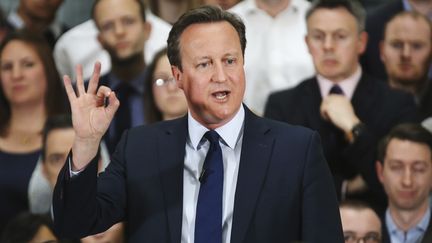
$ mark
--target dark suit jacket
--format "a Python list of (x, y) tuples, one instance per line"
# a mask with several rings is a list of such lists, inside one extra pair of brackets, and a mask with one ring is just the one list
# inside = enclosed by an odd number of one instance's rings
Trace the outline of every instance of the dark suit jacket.
[(374, 165), (376, 158), (375, 152), (378, 140), (390, 131), (392, 127), (401, 122), (414, 121), (416, 116), (414, 98), (408, 94), (398, 91), (391, 90), (386, 83), (378, 81), (363, 74), (353, 94), (352, 102), (355, 113), (366, 126), (366, 129), (356, 140), (352, 145), (348, 143), (342, 131), (329, 122), (322, 119), (320, 113), (320, 106), (322, 99), (316, 77), (304, 81), (294, 88), (275, 93), (270, 96), (265, 111), (265, 117), (297, 125), (303, 125), (319, 132), (323, 143), (324, 153), (334, 177), (337, 191), (339, 194), (343, 180), (352, 178), (359, 173), (363, 176), (374, 195), (361, 195), (359, 199), (368, 199), (368, 202), (378, 210), (384, 210), (386, 206), (384, 192), (377, 178)]
[(364, 71), (384, 81), (388, 80), (385, 68), (380, 58), (380, 54), (379, 43), (383, 39), (384, 33), (384, 29), (385, 25), (389, 19), (398, 13), (404, 11), (402, 0), (392, 0), (385, 4), (384, 4), (373, 11), (367, 16), (366, 23), (366, 31), (369, 36), (366, 50), (361, 59), (361, 63)]
[[(183, 171), (187, 133), (187, 116), (180, 119), (134, 128), (125, 133), (117, 148), (112, 161), (105, 173), (96, 178), (96, 164), (94, 160), (78, 177), (69, 178), (67, 165), (61, 172), (54, 192), (53, 205), (56, 230), (63, 235), (82, 236), (104, 230), (117, 221), (127, 220), (129, 242), (181, 242), (183, 196)], [(336, 197), (330, 174), (321, 151), (319, 137), (310, 130), (260, 118), (254, 115), (246, 108), (242, 149), (235, 198), (231, 239), (232, 243), (277, 242), (295, 242), (300, 240), (306, 242), (343, 242), (343, 238)]]
[[(390, 236), (386, 225), (385, 214), (381, 216), (382, 228), (382, 243), (391, 243)], [(418, 243), (431, 243), (432, 241), (432, 221), (430, 221), (426, 231), (423, 237), (421, 242)]]

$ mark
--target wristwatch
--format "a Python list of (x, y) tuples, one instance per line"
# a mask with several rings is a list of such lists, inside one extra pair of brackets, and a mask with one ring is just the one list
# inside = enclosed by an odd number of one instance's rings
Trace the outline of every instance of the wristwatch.
[(360, 122), (354, 126), (353, 127), (351, 130), (351, 138), (350, 140), (353, 144), (359, 136), (365, 132), (366, 126), (362, 123)]

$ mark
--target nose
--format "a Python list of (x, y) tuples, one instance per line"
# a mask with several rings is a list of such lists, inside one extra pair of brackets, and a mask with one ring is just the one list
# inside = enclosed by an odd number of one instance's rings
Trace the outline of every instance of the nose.
[(324, 49), (327, 50), (333, 49), (334, 45), (334, 41), (332, 37), (330, 35), (326, 35), (328, 36), (325, 36), (324, 41)]
[(213, 81), (220, 82), (225, 82), (227, 78), (226, 75), (223, 63), (217, 62), (219, 63), (215, 63), (214, 68)]
[(402, 50), (402, 56), (406, 58), (411, 56), (411, 48), (408, 44), (404, 44)]
[(12, 70), (12, 77), (15, 79), (17, 79), (21, 78), (22, 74), (22, 71), (19, 65), (13, 65)]
[(412, 174), (410, 169), (408, 168), (406, 169), (405, 170), (403, 176), (403, 181), (402, 179), (403, 186), (408, 187), (410, 187), (412, 184)]
[(116, 22), (114, 26), (114, 32), (116, 35), (120, 35), (124, 34), (125, 30), (123, 24), (120, 22)]

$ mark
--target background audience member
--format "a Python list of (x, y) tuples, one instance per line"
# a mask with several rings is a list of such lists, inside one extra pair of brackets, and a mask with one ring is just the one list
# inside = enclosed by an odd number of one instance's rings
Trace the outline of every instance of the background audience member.
[(111, 60), (111, 71), (107, 74), (100, 77), (99, 85), (104, 85), (109, 87), (116, 92), (116, 94), (122, 104), (115, 115), (113, 122), (105, 135), (104, 139), (110, 152), (112, 153), (124, 130), (136, 126), (141, 125), (145, 123), (144, 112), (144, 81), (146, 66), (143, 53), (145, 41), (147, 40), (150, 32), (150, 26), (146, 21), (145, 10), (144, 6), (140, 0), (96, 0), (93, 6), (92, 12), (92, 16), (99, 30), (98, 39), (102, 46), (109, 53)]
[(373, 209), (363, 202), (359, 201), (343, 201), (340, 205), (340, 212), (342, 225), (345, 241), (345, 243), (358, 243), (362, 239), (364, 243), (381, 243), (381, 229), (382, 227), (380, 219)]
[(150, 9), (155, 15), (164, 20), (168, 23), (172, 24), (177, 21), (180, 16), (188, 10), (194, 8), (198, 6), (198, 0), (147, 0)]
[[(111, 61), (108, 52), (104, 50), (97, 40), (97, 36), (99, 32), (93, 21), (91, 19), (73, 28), (60, 37), (54, 48), (54, 59), (55, 57), (57, 67), (61, 75), (69, 75), (74, 81), (76, 77), (74, 71), (77, 64), (83, 65), (83, 75), (84, 79), (89, 79), (92, 73), (94, 63), (98, 61), (101, 62), (101, 74), (106, 74), (111, 68)], [(144, 53), (145, 61), (149, 63), (152, 60), (155, 53), (165, 46), (169, 31), (171, 27), (170, 25), (158, 17), (152, 14), (150, 10), (146, 10), (145, 13), (147, 22), (151, 25), (151, 29), (148, 40), (145, 43)]]
[(63, 0), (38, 1), (32, 0), (20, 0), (19, 4), (17, 9), (9, 14), (8, 19), (9, 24), (15, 29), (24, 29), (31, 32), (36, 33), (42, 33), (52, 48), (53, 48), (56, 41), (68, 28), (63, 24), (56, 21), (56, 13), (63, 1)]
[(369, 14), (366, 23), (366, 30), (369, 36), (368, 44), (365, 52), (361, 60), (362, 66), (365, 70), (367, 72), (383, 81), (387, 80), (386, 70), (380, 58), (380, 52), (379, 43), (383, 40), (385, 24), (396, 14), (403, 11), (413, 11), (421, 13), (431, 20), (432, 16), (432, 1), (428, 0), (392, 0), (394, 1), (389, 1), (376, 9)]
[(383, 232), (383, 242), (409, 242), (428, 243), (432, 242), (432, 231), (430, 203), (429, 195), (432, 188), (432, 134), (418, 124), (402, 124), (392, 129), (388, 135), (380, 142), (378, 153), (378, 160), (376, 167), (379, 178), (384, 187), (388, 197), (388, 207), (383, 218), (383, 222), (385, 226)]
[(264, 0), (244, 0), (229, 10), (240, 16), (246, 25), (246, 35), (248, 42), (248, 47), (245, 53), (245, 71), (247, 82), (245, 97), (245, 102), (251, 110), (260, 115), (263, 113), (266, 100), (271, 92), (274, 91), (292, 87), (299, 83), (303, 79), (308, 78), (314, 74), (313, 64), (304, 41), (304, 37), (306, 34), (305, 14), (311, 4), (305, 0), (276, 0), (272, 1)]
[(167, 49), (165, 48), (156, 54), (152, 63), (148, 66), (147, 75), (145, 82), (145, 86), (146, 93), (144, 97), (145, 113), (146, 123), (148, 124), (164, 120), (168, 120), (180, 117), (186, 114), (188, 108), (186, 99), (183, 90), (179, 89), (173, 76), (171, 71), (171, 67), (167, 55)]
[[(43, 146), (41, 154), (42, 160), (41, 166), (36, 168), (32, 176), (30, 183), (29, 193), (30, 207), (38, 209), (38, 214), (50, 214), (51, 205), (53, 190), (59, 173), (72, 146), (73, 141), (75, 137), (75, 133), (72, 126), (71, 115), (59, 115), (50, 117), (46, 121), (43, 131)], [(123, 242), (123, 223), (118, 223), (105, 232), (90, 236), (82, 239), (82, 243), (105, 242), (109, 242), (118, 243)], [(100, 151), (99, 170), (99, 174), (105, 169), (109, 161), (109, 155), (106, 155), (105, 149), (102, 145)], [(35, 178), (38, 172), (41, 177), (38, 181)], [(45, 189), (45, 184), (40, 184), (46, 182), (47, 186)]]
[(54, 234), (51, 221), (49, 217), (44, 215), (40, 215), (27, 213), (21, 213), (9, 222), (4, 231), (1, 238), (1, 243), (58, 243), (57, 238)]
[(395, 125), (402, 122), (416, 120), (416, 109), (413, 97), (406, 93), (390, 89), (386, 83), (375, 80), (362, 71), (359, 62), (359, 56), (364, 50), (366, 43), (367, 35), (364, 31), (364, 12), (358, 1), (334, 0), (316, 1), (307, 14), (307, 22), (308, 30), (306, 41), (313, 58), (317, 72), (317, 76), (304, 81), (294, 88), (270, 95), (264, 116), (293, 124), (302, 125), (318, 131), (322, 137), (324, 153), (334, 176), (336, 188), (339, 193), (339, 198), (362, 199), (367, 200), (372, 207), (384, 210), (385, 206), (384, 193), (376, 176), (374, 164), (376, 157), (375, 153), (378, 139), (386, 134)]
[(388, 77), (388, 83), (393, 88), (404, 90), (414, 95), (419, 109), (419, 114), (422, 120), (432, 115), (432, 91), (428, 74), (432, 59), (432, 28), (430, 20), (423, 15), (416, 12), (403, 11), (390, 19), (385, 28), (384, 38), (380, 46), (381, 58), (385, 66)]
[(0, 191), (0, 230), (4, 227), (5, 223), (19, 212), (28, 210), (27, 189), (30, 177), (36, 165), (42, 144), (42, 138), (41, 133), (47, 116), (66, 112), (64, 93), (49, 47), (43, 38), (24, 32), (18, 32), (8, 35), (0, 47), (0, 77), (1, 81), (0, 92)]

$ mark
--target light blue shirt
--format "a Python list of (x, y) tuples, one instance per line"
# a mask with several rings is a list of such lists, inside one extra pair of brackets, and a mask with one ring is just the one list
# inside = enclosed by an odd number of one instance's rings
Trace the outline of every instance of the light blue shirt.
[(420, 243), (426, 231), (429, 224), (431, 215), (430, 208), (428, 209), (423, 217), (417, 225), (405, 232), (399, 229), (394, 222), (389, 210), (387, 208), (385, 217), (387, 229), (389, 233), (390, 237), (392, 243)]
[[(208, 129), (195, 120), (189, 112), (188, 117), (188, 128), (189, 133), (186, 144), (184, 167), (183, 200), (182, 228), (181, 243), (194, 243), (195, 222), (196, 208), (200, 186), (199, 178), (206, 155), (209, 148), (209, 142), (202, 137)], [(221, 136), (220, 143), (222, 152), (224, 167), (223, 202), (222, 229), (222, 243), (230, 243), (234, 204), (234, 199), (237, 182), (241, 151), (243, 134), (243, 128), (245, 113), (243, 106), (241, 106), (238, 112), (230, 122), (214, 130)]]

